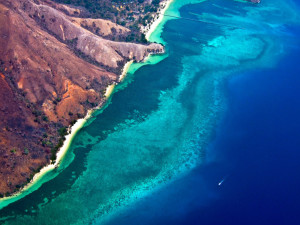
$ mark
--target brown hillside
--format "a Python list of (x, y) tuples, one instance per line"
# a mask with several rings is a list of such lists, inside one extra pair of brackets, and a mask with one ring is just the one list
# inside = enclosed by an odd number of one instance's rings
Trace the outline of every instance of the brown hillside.
[(126, 28), (103, 20), (71, 17), (76, 15), (71, 8), (50, 1), (32, 0), (0, 0), (0, 129), (0, 194), (10, 193), (15, 191), (31, 178), (38, 169), (50, 162), (51, 154), (57, 150), (61, 143), (58, 130), (63, 126), (67, 126), (73, 121), (86, 114), (87, 110), (97, 105), (102, 104), (104, 100), (103, 94), (107, 85), (117, 81), (121, 70), (126, 61), (133, 59), (141, 62), (150, 52), (163, 52), (163, 47), (157, 44), (145, 45), (112, 41), (108, 39), (111, 35), (125, 35), (131, 31)]

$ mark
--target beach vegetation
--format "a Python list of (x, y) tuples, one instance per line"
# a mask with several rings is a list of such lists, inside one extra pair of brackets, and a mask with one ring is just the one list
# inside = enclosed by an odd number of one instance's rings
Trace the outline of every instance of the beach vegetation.
[(64, 127), (62, 128), (61, 127), (59, 134), (60, 132), (61, 137), (58, 142), (56, 146), (51, 149), (51, 154), (50, 159), (52, 163), (55, 163), (56, 159), (56, 155), (59, 150), (63, 145), (66, 138), (65, 137), (66, 133), (67, 135), (67, 129), (62, 129), (64, 128), (66, 127)]
[(152, 4), (156, 6), (158, 6), (160, 2), (160, 0), (152, 0)]
[(24, 150), (24, 154), (27, 155), (29, 154), (29, 151), (26, 147)]
[(68, 131), (67, 132), (67, 127), (63, 127), (59, 129), (58, 132), (61, 137), (65, 137), (63, 136), (67, 135)]
[[(123, 41), (141, 43), (147, 43), (141, 35), (140, 29), (141, 25), (145, 26), (146, 24), (150, 22), (149, 17), (152, 18), (153, 14), (157, 12), (159, 5), (162, 0), (154, 0), (150, 3), (149, 1), (141, 0), (131, 0), (129, 1), (113, 0), (53, 0), (59, 3), (70, 4), (76, 6), (84, 7), (87, 11), (84, 10), (83, 12), (87, 17), (94, 18), (101, 18), (110, 20), (113, 22), (126, 27), (131, 30), (128, 35), (121, 35), (117, 34), (113, 29), (112, 34), (108, 38), (115, 41)], [(76, 46), (77, 40), (66, 41), (69, 46)], [(99, 35), (99, 30), (92, 31)], [(89, 29), (88, 26), (84, 28)]]
[(51, 147), (53, 146), (53, 143), (51, 141), (47, 141), (46, 144), (46, 146)]
[(70, 125), (72, 126), (78, 121), (75, 119), (73, 120), (72, 120)]

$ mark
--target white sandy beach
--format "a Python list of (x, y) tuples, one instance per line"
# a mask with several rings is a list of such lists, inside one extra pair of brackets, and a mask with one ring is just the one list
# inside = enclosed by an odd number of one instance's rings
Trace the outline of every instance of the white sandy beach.
[(130, 61), (129, 61), (125, 64), (123, 68), (122, 73), (119, 78), (119, 82), (122, 82), (124, 79), (127, 73), (130, 66), (133, 62), (133, 60), (132, 60)]
[[(78, 119), (76, 123), (68, 128), (68, 134), (64, 137), (66, 138), (63, 145), (57, 153), (56, 158), (56, 160), (54, 164), (49, 164), (41, 169), (39, 172), (34, 175), (33, 179), (18, 192), (10, 196), (2, 198), (0, 201), (0, 209), (17, 200), (22, 194), (26, 194), (26, 195), (31, 193), (31, 191), (30, 190), (27, 194), (26, 192), (31, 188), (48, 173), (56, 169), (64, 158), (73, 140), (77, 133), (84, 125), (91, 116), (92, 112), (95, 110), (100, 108), (101, 106), (97, 107), (97, 108), (89, 110), (84, 118)], [(114, 84), (107, 86), (105, 94), (105, 98), (108, 99), (113, 92), (113, 90), (115, 86), (115, 84)]]
[[(65, 136), (65, 140), (63, 145), (57, 153), (56, 160), (54, 164), (50, 164), (42, 168), (39, 172), (35, 174), (32, 180), (18, 192), (8, 197), (5, 197), (0, 200), (0, 209), (19, 199), (22, 194), (26, 195), (30, 193), (36, 189), (30, 191), (29, 189), (31, 188), (48, 173), (52, 171), (58, 167), (66, 154), (73, 140), (77, 133), (84, 125), (91, 116), (92, 112), (102, 107), (100, 106), (95, 108), (88, 111), (86, 116), (82, 119), (78, 119), (76, 123), (71, 127), (69, 127), (68, 131), (68, 135)], [(149, 24), (141, 31), (145, 33), (147, 41), (150, 36), (163, 19), (165, 10), (166, 11), (173, 0), (167, 0), (162, 3), (158, 13), (154, 19), (153, 23)], [(130, 66), (133, 63), (133, 59), (125, 64), (121, 74), (118, 80), (119, 82), (123, 81)], [(107, 100), (113, 93), (115, 87), (118, 83), (113, 83), (107, 87), (104, 95)], [(146, 57), (144, 61), (148, 59)]]
[[(56, 169), (64, 158), (73, 140), (77, 133), (84, 125), (91, 116), (92, 112), (96, 110), (101, 108), (101, 105), (97, 107), (88, 111), (86, 116), (84, 118), (78, 119), (76, 123), (72, 126), (68, 128), (68, 134), (64, 137), (66, 138), (63, 145), (57, 153), (56, 158), (56, 160), (54, 164), (50, 164), (42, 168), (39, 172), (34, 175), (33, 179), (18, 192), (10, 196), (2, 198), (0, 201), (0, 209), (17, 200), (20, 195), (24, 194), (28, 194), (31, 192), (25, 193), (32, 187), (48, 173)], [(124, 79), (129, 68), (133, 61), (130, 61), (125, 64), (121, 74), (119, 78), (119, 82), (120, 82)], [(107, 100), (112, 94), (116, 85), (118, 84), (114, 83), (107, 87), (104, 95)]]
[(160, 23), (162, 22), (164, 15), (165, 12), (169, 7), (173, 0), (166, 0), (160, 4), (160, 7), (158, 13), (155, 17), (153, 23), (149, 24), (141, 30), (145, 33), (146, 40), (147, 39), (148, 41), (151, 35), (155, 30)]
[[(90, 116), (92, 111), (90, 110), (85, 117), (86, 118), (78, 119), (77, 121), (73, 126), (69, 128), (69, 134), (65, 136), (65, 140), (63, 145), (57, 153), (57, 157), (55, 162), (54, 164), (50, 164), (44, 167), (37, 173), (34, 176), (30, 183), (29, 183), (25, 186), (18, 192), (9, 197), (5, 197), (0, 200), (0, 209), (4, 207), (18, 199), (19, 196), (24, 193), (29, 189), (44, 176), (51, 171), (58, 167), (60, 163), (64, 157), (69, 148), (72, 141), (76, 134), (84, 125), (87, 120)], [(31, 192), (27, 193), (28, 194)]]

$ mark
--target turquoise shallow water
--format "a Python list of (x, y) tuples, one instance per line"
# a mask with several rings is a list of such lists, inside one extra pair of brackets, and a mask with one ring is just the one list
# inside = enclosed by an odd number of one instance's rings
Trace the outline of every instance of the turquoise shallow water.
[[(206, 148), (214, 135), (215, 126), (226, 107), (226, 93), (223, 89), (224, 81), (235, 74), (255, 68), (272, 68), (286, 54), (288, 46), (296, 43), (293, 36), (284, 30), (287, 24), (295, 24), (299, 19), (297, 10), (291, 2), (278, 0), (270, 2), (264, 2), (258, 6), (247, 3), (217, 0), (211, 1), (175, 1), (165, 14), (172, 15), (180, 15), (194, 20), (179, 19), (168, 20), (166, 16), (162, 34), (158, 31), (151, 36), (151, 40), (164, 40), (168, 53), (163, 56), (154, 56), (150, 60), (153, 64), (135, 64), (130, 68), (127, 78), (110, 100), (105, 110), (99, 111), (77, 135), (61, 168), (49, 175), (55, 177), (31, 194), (1, 210), (0, 215), (6, 224), (72, 224), (103, 223), (108, 222), (135, 203), (175, 180), (185, 176), (206, 159)], [(209, 21), (210, 23), (197, 22), (193, 20)]]

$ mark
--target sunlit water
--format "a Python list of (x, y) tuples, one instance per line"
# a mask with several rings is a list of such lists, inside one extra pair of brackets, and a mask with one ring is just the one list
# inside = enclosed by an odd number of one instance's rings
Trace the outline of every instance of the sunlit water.
[[(214, 168), (202, 166), (210, 162), (220, 161), (220, 154), (216, 154), (215, 148), (222, 148), (223, 144), (218, 145), (223, 128), (224, 122), (219, 122), (227, 113), (233, 112), (231, 97), (239, 94), (228, 91), (228, 85), (233, 87), (242, 85), (241, 95), (246, 100), (248, 95), (242, 93), (248, 86), (235, 81), (239, 77), (249, 77), (253, 73), (262, 76), (278, 66), (299, 44), (299, 34), (289, 28), (299, 23), (298, 8), (292, 2), (280, 0), (253, 5), (248, 3), (227, 0), (199, 1), (175, 1), (166, 14), (180, 16), (194, 20), (180, 19), (170, 20), (165, 23), (161, 37), (159, 31), (152, 36), (151, 40), (164, 40), (168, 55), (151, 57), (152, 64), (132, 65), (124, 84), (120, 85), (105, 109), (96, 113), (86, 126), (78, 134), (61, 168), (66, 168), (51, 175), (56, 176), (36, 191), (0, 211), (1, 216), (5, 224), (86, 224), (90, 223), (127, 224), (188, 224), (188, 218), (199, 218), (192, 210), (199, 210), (199, 205), (208, 209), (212, 201), (219, 198), (220, 194), (214, 190), (220, 188), (232, 179), (231, 170), (225, 169), (226, 173), (218, 173), (218, 179), (215, 180)], [(241, 99), (236, 107), (246, 107)], [(213, 179), (214, 185), (206, 185), (209, 180)], [(216, 134), (216, 126), (220, 123), (219, 128)], [(205, 167), (210, 173), (205, 173)], [(164, 215), (159, 211), (166, 211)], [(222, 180), (221, 186), (217, 184)], [(169, 196), (173, 196), (171, 202)], [(184, 194), (180, 191), (189, 192)]]

